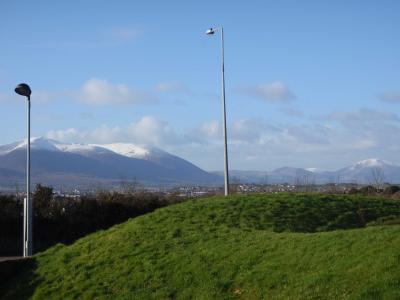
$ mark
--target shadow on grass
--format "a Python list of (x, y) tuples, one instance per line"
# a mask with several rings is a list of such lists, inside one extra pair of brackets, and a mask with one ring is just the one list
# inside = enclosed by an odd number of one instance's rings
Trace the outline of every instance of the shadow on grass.
[(27, 299), (31, 297), (35, 289), (39, 282), (39, 280), (35, 275), (35, 271), (37, 266), (35, 258), (31, 258), (27, 259), (22, 259), (6, 261), (0, 263), (0, 299)]

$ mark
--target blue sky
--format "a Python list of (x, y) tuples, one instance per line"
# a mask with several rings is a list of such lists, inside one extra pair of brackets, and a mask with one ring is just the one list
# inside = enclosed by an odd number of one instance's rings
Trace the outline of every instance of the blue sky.
[(209, 26), (224, 26), (225, 40), (226, 77), (230, 163), (232, 169), (269, 170), (280, 166), (315, 167), (325, 169), (335, 169), (365, 158), (374, 157), (400, 163), (400, 142), (397, 136), (400, 128), (400, 1), (271, 1), (57, 1), (1, 1), (0, 6), (0, 127), (0, 145), (21, 139), (25, 136), (25, 102), (12, 91), (18, 82), (28, 82), (32, 88), (32, 132), (34, 136), (47, 136), (61, 141), (100, 143), (121, 142), (154, 145), (187, 159), (208, 170), (222, 169), (220, 82), (220, 36), (207, 37), (204, 33)]

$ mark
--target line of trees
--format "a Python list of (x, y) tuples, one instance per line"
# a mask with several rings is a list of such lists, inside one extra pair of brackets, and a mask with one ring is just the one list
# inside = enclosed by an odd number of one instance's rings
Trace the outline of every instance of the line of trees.
[[(53, 196), (53, 188), (38, 185), (33, 195), (34, 211), (34, 251), (42, 251), (57, 243), (70, 244), (77, 239), (100, 229), (105, 229), (134, 217), (147, 213), (164, 206), (182, 201), (178, 197), (146, 192), (124, 194), (115, 192), (100, 192), (94, 196), (84, 196), (79, 199)], [(20, 255), (22, 249), (23, 201), (15, 196), (1, 195), (0, 200), (0, 256)]]

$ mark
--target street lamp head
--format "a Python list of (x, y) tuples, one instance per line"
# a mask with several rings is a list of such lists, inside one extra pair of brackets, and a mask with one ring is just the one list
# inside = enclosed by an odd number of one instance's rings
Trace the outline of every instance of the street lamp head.
[(206, 33), (208, 35), (213, 35), (215, 33), (215, 29), (211, 28), (207, 30)]
[(25, 84), (26, 83), (22, 83), (16, 86), (18, 87), (15, 88), (15, 92), (20, 95), (25, 96), (29, 98), (30, 98), (31, 93), (31, 89), (30, 89), (29, 85)]

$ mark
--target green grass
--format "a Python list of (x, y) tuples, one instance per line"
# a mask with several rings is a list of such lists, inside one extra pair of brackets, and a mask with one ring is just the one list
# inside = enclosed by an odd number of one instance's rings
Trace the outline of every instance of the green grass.
[[(59, 245), (35, 256), (37, 265), (0, 286), (0, 297), (12, 299), (24, 298), (43, 299), (400, 299), (400, 226), (392, 222), (400, 216), (400, 201), (351, 196), (285, 195), (266, 195), (234, 196), (227, 198), (216, 197), (173, 205), (88, 236), (69, 246)], [(385, 218), (389, 218), (392, 225), (383, 225)], [(372, 223), (380, 226), (365, 226)]]

